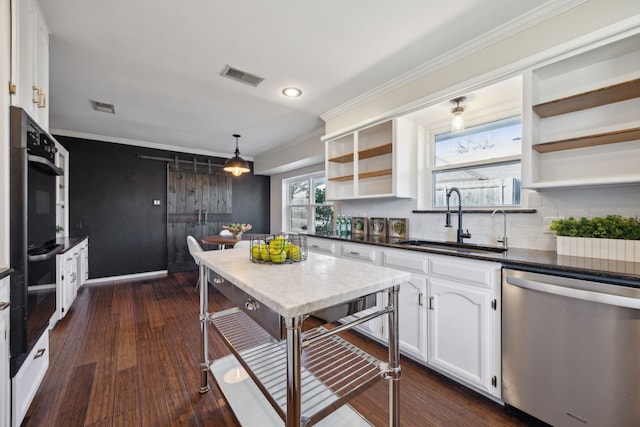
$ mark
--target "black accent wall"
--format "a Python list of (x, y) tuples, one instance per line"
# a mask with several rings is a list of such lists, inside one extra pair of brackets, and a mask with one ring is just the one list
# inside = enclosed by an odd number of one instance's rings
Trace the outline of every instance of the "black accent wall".
[[(140, 155), (153, 157), (172, 158), (177, 154), (181, 159), (192, 161), (195, 156), (199, 162), (211, 159), (212, 163), (221, 164), (225, 159), (209, 157), (60, 136), (55, 137), (69, 152), (69, 195), (70, 237), (89, 235), (89, 278), (107, 277), (163, 270), (167, 268), (166, 189), (167, 181), (167, 162), (139, 158)], [(239, 177), (233, 177), (232, 222), (251, 223), (255, 233), (269, 233), (270, 176), (246, 174)], [(160, 206), (153, 206), (153, 199), (161, 200)]]

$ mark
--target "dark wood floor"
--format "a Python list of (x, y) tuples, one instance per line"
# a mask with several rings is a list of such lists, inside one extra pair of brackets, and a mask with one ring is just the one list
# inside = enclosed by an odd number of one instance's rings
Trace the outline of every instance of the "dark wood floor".
[[(196, 273), (178, 273), (151, 279), (87, 285), (80, 290), (77, 299), (65, 318), (50, 333), (50, 366), (45, 378), (23, 422), (24, 426), (237, 426), (237, 421), (213, 380), (211, 391), (203, 395), (199, 394), (199, 342), (198, 295), (192, 291), (196, 278)], [(501, 406), (410, 361), (403, 360), (401, 387), (401, 426), (521, 426), (530, 425), (505, 412)], [(381, 382), (353, 400), (351, 404), (377, 426), (387, 425), (387, 383)], [(385, 351), (370, 341), (350, 334), (349, 339), (377, 357), (385, 359)], [(210, 295), (210, 312), (229, 307), (229, 302), (212, 288)], [(230, 353), (221, 341), (212, 331), (210, 342), (214, 359)]]

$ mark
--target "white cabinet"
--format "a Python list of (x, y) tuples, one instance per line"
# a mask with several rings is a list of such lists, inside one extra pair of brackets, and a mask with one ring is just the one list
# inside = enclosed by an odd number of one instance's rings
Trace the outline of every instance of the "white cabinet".
[(340, 255), (346, 258), (349, 258), (374, 264), (380, 264), (379, 253), (374, 246), (364, 244), (346, 243), (340, 243)]
[(623, 33), (535, 66), (524, 72), (523, 146), (523, 187), (536, 189), (640, 183), (640, 170), (636, 161), (640, 156), (640, 33), (640, 29), (635, 29), (635, 34)]
[(45, 375), (49, 365), (49, 348), (48, 331), (46, 328), (41, 337), (37, 342), (12, 380), (12, 426), (20, 426), (23, 419)]
[(400, 197), (409, 198), (416, 197), (416, 187), (415, 178), (417, 170), (417, 129), (413, 122), (400, 118), (390, 120), (333, 138), (325, 140), (325, 169), (327, 184), (326, 196), (328, 200), (336, 200), (375, 197)]
[(12, 0), (11, 4), (12, 14), (12, 68), (11, 72), (12, 96), (11, 103), (24, 109), (43, 129), (48, 130), (49, 108), (48, 92), (49, 88), (49, 35), (47, 26), (36, 0)]
[(335, 245), (333, 240), (321, 238), (308, 237), (307, 242), (308, 246), (308, 250), (319, 253), (327, 254), (332, 255), (335, 253)]
[(9, 300), (9, 278), (6, 277), (0, 281), (0, 427), (10, 427), (10, 401), (11, 403), (9, 365), (10, 361), (9, 342), (9, 314), (10, 308), (8, 304)]
[(75, 300), (78, 290), (88, 278), (88, 239), (85, 239), (63, 253), (57, 255), (57, 319), (62, 319), (67, 313)]
[(56, 177), (56, 226), (61, 228), (57, 228), (57, 236), (60, 237), (69, 236), (69, 213), (68, 204), (69, 164), (69, 153), (62, 145), (56, 142), (56, 146), (57, 150), (55, 158), (56, 165), (64, 171), (64, 175)]
[(452, 257), (434, 256), (429, 258), (428, 358), (428, 362), (430, 366), (474, 388), (499, 398), (501, 394), (500, 310), (499, 303), (501, 264)]
[(57, 272), (58, 276), (57, 281), (57, 296), (58, 302), (57, 306), (58, 318), (62, 319), (66, 314), (74, 301), (77, 294), (77, 280), (78, 252), (74, 250), (70, 250), (62, 254), (57, 255), (57, 263), (58, 261)]
[(383, 253), (383, 265), (393, 268), (404, 270), (412, 273), (410, 281), (401, 285), (399, 295), (399, 344), (402, 352), (421, 361), (427, 362), (427, 312), (426, 308), (427, 284), (428, 259), (426, 254), (413, 254), (405, 250), (389, 250), (385, 249)]
[(79, 256), (78, 271), (77, 275), (78, 277), (77, 284), (77, 288), (81, 287), (88, 280), (89, 276), (89, 241), (87, 237), (79, 246)]
[[(347, 242), (341, 242), (336, 240), (323, 238), (308, 237), (308, 249), (314, 252), (353, 259), (367, 263), (380, 264), (380, 255), (374, 246)], [(377, 340), (383, 340), (384, 335), (383, 322), (383, 318), (379, 317), (361, 324), (355, 328), (368, 336)], [(354, 320), (372, 313), (382, 308), (383, 301), (381, 296), (378, 294), (376, 307), (362, 311), (346, 318), (346, 320)], [(363, 268), (367, 268), (363, 264)]]

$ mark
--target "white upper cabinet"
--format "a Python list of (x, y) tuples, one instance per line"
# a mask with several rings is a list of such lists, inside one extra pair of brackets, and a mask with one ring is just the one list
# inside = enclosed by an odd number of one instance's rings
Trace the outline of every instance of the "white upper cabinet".
[(523, 153), (523, 187), (536, 189), (636, 183), (640, 181), (640, 171), (637, 161), (640, 157), (640, 33), (640, 29), (635, 29), (635, 33), (629, 32), (574, 51), (525, 71), (523, 131), (524, 136)]
[(22, 107), (43, 129), (48, 130), (49, 108), (48, 92), (49, 88), (49, 34), (47, 26), (36, 0), (12, 0), (12, 58), (11, 83), (13, 88), (11, 100), (12, 105)]
[(325, 168), (327, 183), (327, 199), (334, 200), (376, 197), (394, 197), (411, 198), (416, 197), (416, 172), (417, 168), (416, 151), (417, 144), (416, 125), (407, 119), (396, 118), (325, 141)]

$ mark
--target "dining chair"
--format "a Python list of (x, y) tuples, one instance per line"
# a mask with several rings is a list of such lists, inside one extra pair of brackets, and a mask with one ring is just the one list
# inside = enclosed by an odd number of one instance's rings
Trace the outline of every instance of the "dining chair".
[(234, 244), (234, 248), (244, 247), (249, 248), (251, 245), (251, 241), (249, 240), (240, 240)]
[[(187, 236), (187, 243), (190, 254), (193, 257), (195, 253), (203, 252), (203, 250), (201, 246), (196, 239), (192, 236)], [(198, 278), (196, 282), (195, 288), (194, 292), (198, 290), (200, 279), (200, 273), (198, 273)], [(200, 271), (199, 265), (198, 261), (197, 261), (194, 256), (194, 260), (198, 266), (198, 272)]]

